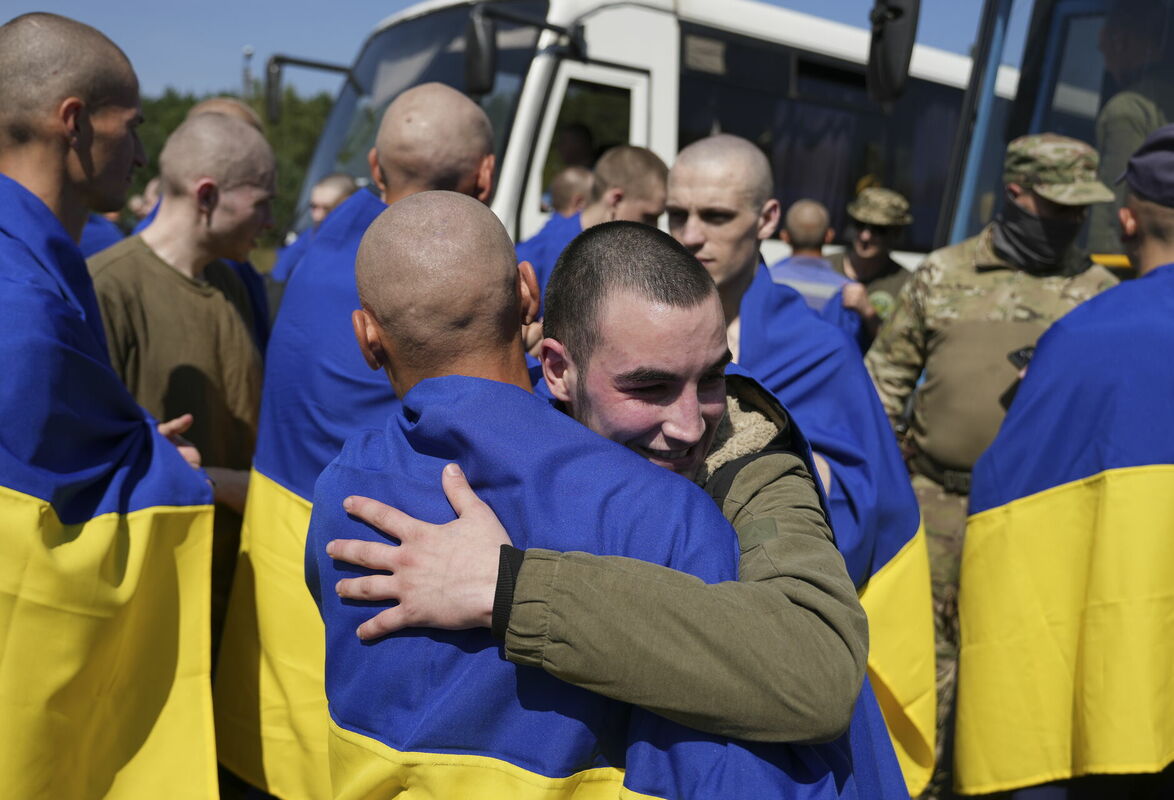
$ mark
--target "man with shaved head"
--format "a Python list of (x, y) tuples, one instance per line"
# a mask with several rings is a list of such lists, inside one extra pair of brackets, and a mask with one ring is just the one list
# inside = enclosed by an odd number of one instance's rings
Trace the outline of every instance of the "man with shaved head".
[[(247, 290), (253, 320), (252, 333), (263, 355), (268, 343), (271, 317), (265, 280), (245, 256), (223, 259), (224, 263), (234, 271)], [(264, 131), (261, 118), (250, 106), (235, 97), (219, 96), (203, 100), (195, 104), (187, 113), (185, 121), (206, 113), (215, 113), (235, 118), (263, 135)], [(138, 234), (152, 223), (166, 199), (165, 195), (159, 195), (157, 200), (149, 206), (149, 212), (135, 226), (132, 232)]]
[(567, 217), (555, 216), (534, 236), (517, 246), (518, 259), (530, 262), (533, 266), (539, 282), (540, 289), (544, 290), (558, 257), (569, 242), (584, 230), (605, 221), (626, 220), (655, 226), (665, 206), (665, 181), (668, 170), (660, 157), (646, 148), (630, 145), (620, 145), (607, 150), (594, 166), (589, 202), (582, 211)]
[(0, 364), (0, 539), (5, 555), (0, 587), (0, 780), (11, 797), (130, 798), (152, 797), (207, 798), (216, 794), (208, 676), (209, 564), (211, 548), (211, 492), (205, 480), (161, 434), (182, 430), (184, 419), (159, 425), (134, 401), (110, 365), (98, 303), (77, 242), (89, 213), (121, 208), (134, 170), (145, 161), (136, 130), (141, 121), (137, 78), (124, 53), (98, 30), (64, 17), (35, 12), (0, 25)]
[(311, 222), (311, 226), (284, 248), (279, 253), (270, 275), (273, 280), (283, 284), (288, 281), (311, 243), (320, 225), (333, 210), (358, 190), (358, 185), (354, 177), (346, 173), (336, 172), (328, 175), (317, 182), (311, 190), (309, 207)]
[(582, 166), (571, 166), (565, 168), (555, 175), (550, 187), (550, 199), (552, 210), (558, 215), (569, 218), (584, 210), (591, 197), (593, 178), (591, 171)]
[(826, 207), (814, 200), (804, 199), (794, 203), (785, 213), (782, 240), (791, 246), (792, 254), (769, 268), (772, 281), (790, 286), (801, 294), (810, 307), (819, 311), (847, 280), (833, 270), (831, 264), (822, 257), (822, 247), (831, 242), (834, 234)]
[(314, 481), (353, 431), (380, 425), (398, 408), (399, 398), (381, 375), (371, 371), (355, 348), (349, 315), (360, 304), (354, 279), (354, 261), (364, 230), (388, 205), (424, 190), (448, 189), (487, 203), (491, 195), (494, 166), (492, 126), (483, 110), (461, 93), (443, 84), (431, 83), (411, 88), (394, 99), (384, 113), (369, 159), (372, 181), (379, 195), (362, 189), (349, 197), (323, 222), (287, 287), (267, 355), (260, 427), (242, 534), (242, 543), (215, 686), (219, 754), (223, 763), (250, 783), (282, 797), (309, 798), (329, 796), (329, 767), (326, 754), (328, 716), (322, 686), (323, 647), (320, 618), (300, 579)]
[[(892, 797), (863, 752), (850, 757), (848, 736), (826, 745), (746, 745), (692, 731), (640, 709), (632, 709), (502, 660), (493, 637), (485, 630), (412, 632), (365, 644), (352, 633), (371, 609), (339, 598), (336, 583), (354, 571), (328, 557), (325, 545), (338, 536), (380, 541), (378, 534), (344, 512), (344, 498), (358, 492), (428, 521), (442, 522), (479, 506), (470, 483), (525, 547), (569, 549), (639, 558), (714, 581), (735, 576), (731, 531), (707, 495), (671, 473), (700, 480), (727, 404), (722, 370), (728, 358), (721, 308), (713, 283), (688, 252), (655, 228), (620, 221), (586, 231), (564, 252), (550, 288), (551, 320), (559, 339), (544, 342), (545, 373), (552, 390), (574, 417), (613, 442), (606, 442), (530, 394), (519, 328), (536, 311), (533, 274), (527, 262), (514, 268), (503, 228), (488, 210), (456, 195), (426, 192), (395, 204), (371, 225), (355, 262), (362, 308), (353, 315), (356, 337), (369, 365), (383, 369), (405, 404), (381, 429), (355, 434), (318, 481), (307, 549), (307, 577), (327, 624), (327, 688), (331, 703), (335, 792), (356, 797), (414, 786), (440, 797), (494, 790), (514, 798), (571, 796), (586, 777), (654, 797), (780, 796), (801, 782), (811, 797)], [(814, 527), (808, 559), (819, 549), (839, 561), (824, 528)], [(629, 657), (606, 640), (607, 625), (593, 624), (596, 640), (619, 662)], [(670, 454), (677, 436), (694, 436), (696, 446)], [(807, 599), (835, 618), (838, 612), (814, 599), (814, 585)], [(849, 604), (855, 605), (849, 580), (838, 567)], [(688, 348), (673, 341), (680, 330), (688, 331)], [(443, 468), (447, 500), (436, 480)], [(681, 388), (657, 394), (657, 384)]]
[[(760, 149), (746, 139), (724, 134), (698, 140), (682, 150), (669, 175), (667, 209), (670, 233), (695, 255), (716, 282), (726, 316), (728, 341), (734, 360), (777, 396), (804, 430), (821, 465), (837, 542), (871, 621), (870, 677), (885, 688), (879, 693), (912, 792), (924, 783), (932, 766), (933, 707), (924, 700), (933, 691), (933, 670), (928, 563), (915, 500), (896, 444), (855, 345), (837, 328), (821, 320), (792, 288), (774, 282), (759, 253), (759, 244), (773, 234), (779, 222), (779, 203), (773, 198), (770, 164)], [(899, 594), (887, 594), (885, 586), (901, 586)]]
[(275, 177), (275, 157), (261, 133), (236, 117), (212, 111), (191, 117), (169, 136), (159, 157), (163, 202), (154, 220), (141, 232), (94, 256), (89, 260), (113, 367), (142, 406), (163, 420), (191, 412), (195, 419), (186, 436), (200, 449), (207, 472), (214, 482), (217, 504), (213, 575), (213, 643), (215, 648), (227, 603), (258, 422), (261, 386), (261, 355), (252, 337), (253, 313), (245, 285), (222, 259), (245, 261), (259, 234), (272, 223), (271, 209)]

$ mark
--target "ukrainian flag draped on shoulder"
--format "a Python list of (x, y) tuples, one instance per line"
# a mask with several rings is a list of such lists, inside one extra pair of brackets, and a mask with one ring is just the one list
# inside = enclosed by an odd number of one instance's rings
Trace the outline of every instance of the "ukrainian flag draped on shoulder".
[(346, 516), (341, 501), (352, 493), (370, 496), (434, 524), (450, 521), (454, 515), (438, 483), (441, 470), (450, 460), (460, 463), (477, 495), (491, 506), (518, 545), (633, 557), (687, 571), (709, 582), (735, 578), (738, 555), (737, 537), (710, 497), (692, 483), (589, 431), (536, 396), (512, 385), (455, 376), (423, 381), (407, 393), (402, 413), (393, 416), (383, 430), (356, 434), (318, 480), (306, 554), (307, 580), (319, 601), (326, 624), (326, 683), (330, 706), (332, 779), (336, 799), (396, 796), (505, 798), (616, 797), (713, 798), (717, 797), (876, 798), (879, 775), (864, 763), (858, 776), (847, 736), (824, 745), (749, 745), (684, 729), (662, 718), (563, 682), (543, 671), (517, 666), (502, 658), (500, 645), (487, 630), (449, 631), (406, 629), (374, 643), (361, 643), (353, 630), (374, 612), (369, 604), (342, 601), (333, 590), (336, 581), (363, 571), (327, 557), (324, 545), (334, 538), (384, 539), (369, 527)]
[(111, 368), (95, 295), (81, 253), (44, 203), (17, 183), (0, 174), (0, 359), (5, 373), (0, 382), (0, 682), (0, 783), (9, 797), (127, 798), (160, 797), (200, 800), (217, 796), (209, 673), (210, 635), (211, 492), (205, 480), (154, 430), (155, 422), (135, 402)]
[(1174, 760), (1174, 469), (1174, 360), (1174, 264), (1089, 299), (1046, 332), (995, 441), (975, 466), (961, 580), (956, 783), (968, 793), (985, 793), (1094, 773), (1157, 772)]
[(875, 690), (911, 795), (921, 793), (933, 770), (936, 710), (932, 608), (928, 558), (918, 507), (892, 431), (854, 343), (810, 309), (797, 291), (773, 282), (766, 267), (760, 264), (740, 307), (739, 365), (775, 394), (799, 424), (815, 452), (828, 459), (832, 475), (828, 496), (832, 529), (870, 620), (869, 678)]
[(354, 193), (323, 222), (289, 282), (269, 345), (257, 446), (242, 530), (240, 553), (215, 682), (217, 735), (222, 763), (247, 781), (285, 800), (309, 800), (329, 795), (326, 704), (323, 689), (323, 634), (320, 618), (304, 584), (304, 550), (314, 483), (322, 469), (339, 453), (346, 438), (357, 429), (381, 426), (399, 405), (383, 371), (372, 371), (361, 356), (352, 331), (351, 312), (360, 307), (354, 276), (354, 261), (363, 233), (386, 206), (367, 190)]

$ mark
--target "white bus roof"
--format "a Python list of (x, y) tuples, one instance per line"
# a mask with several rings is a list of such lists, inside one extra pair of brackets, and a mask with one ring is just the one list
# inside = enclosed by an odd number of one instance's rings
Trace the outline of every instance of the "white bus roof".
[[(641, 0), (640, 7), (662, 9), (682, 20), (757, 39), (786, 45), (862, 65), (867, 61), (870, 33), (867, 29), (753, 0)], [(965, 89), (969, 75), (970, 58), (933, 47), (919, 44), (914, 47), (910, 68), (913, 77)], [(564, 26), (607, 7), (631, 5), (623, 0), (549, 0), (548, 21)], [(400, 22), (449, 7), (469, 4), (469, 0), (424, 0), (387, 17), (376, 26), (372, 35)], [(1006, 97), (1013, 96), (1017, 85), (1018, 70), (1002, 66), (997, 79), (997, 94)]]

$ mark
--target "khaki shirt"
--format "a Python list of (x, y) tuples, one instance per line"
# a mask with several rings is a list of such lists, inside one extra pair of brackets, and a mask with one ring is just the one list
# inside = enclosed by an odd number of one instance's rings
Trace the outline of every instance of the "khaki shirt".
[(1011, 351), (1034, 344), (1050, 324), (1082, 302), (1118, 283), (1103, 267), (1092, 266), (1076, 275), (1036, 276), (1015, 267), (996, 254), (992, 245), (993, 226), (988, 225), (981, 233), (958, 244), (932, 252), (900, 293), (894, 311), (864, 359), (885, 409), (896, 426), (923, 370), (926, 379), (914, 398), (910, 431), (915, 447), (943, 468), (968, 471), (994, 438), (1005, 412), (998, 399), (1017, 380), (1017, 370), (1006, 357)]

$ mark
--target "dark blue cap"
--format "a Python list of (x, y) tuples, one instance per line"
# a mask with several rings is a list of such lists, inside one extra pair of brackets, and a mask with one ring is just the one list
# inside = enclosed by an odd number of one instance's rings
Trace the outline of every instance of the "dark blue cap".
[(1159, 128), (1150, 134), (1129, 159), (1126, 169), (1118, 181), (1124, 180), (1133, 191), (1145, 198), (1163, 206), (1174, 207), (1174, 123)]

